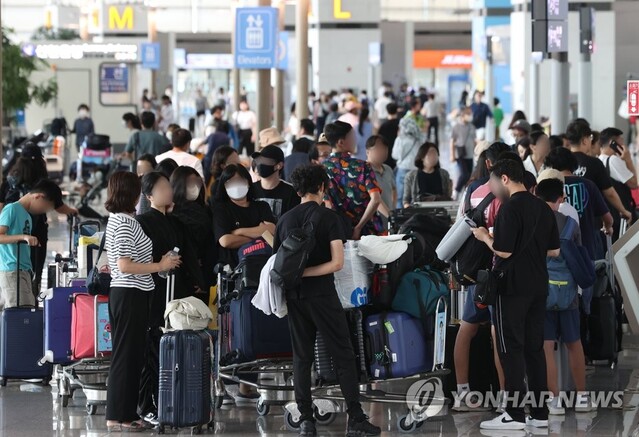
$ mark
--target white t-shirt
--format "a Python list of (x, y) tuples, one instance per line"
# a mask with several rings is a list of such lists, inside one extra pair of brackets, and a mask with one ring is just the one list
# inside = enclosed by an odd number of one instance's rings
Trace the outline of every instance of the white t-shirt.
[(630, 180), (634, 175), (628, 168), (626, 164), (622, 158), (617, 155), (608, 155), (602, 154), (598, 157), (606, 167), (609, 159), (610, 174), (611, 178), (624, 184)]
[(203, 179), (204, 177), (202, 162), (196, 157), (186, 152), (177, 152), (173, 150), (169, 151), (164, 153), (156, 156), (156, 162), (159, 163), (164, 160), (169, 158), (174, 160), (179, 166), (186, 166), (194, 168), (198, 172)]
[(438, 104), (436, 100), (434, 99), (430, 99), (425, 103), (424, 108), (424, 113), (427, 118), (433, 118), (438, 117)]
[(257, 121), (256, 114), (250, 110), (248, 111), (238, 111), (233, 114), (233, 119), (237, 125), (241, 130), (248, 130), (253, 129)]
[(389, 104), (393, 101), (390, 98), (383, 96), (376, 101), (374, 106), (378, 120), (385, 120), (388, 116), (388, 112), (386, 108), (388, 104)]
[[(523, 161), (525, 170), (531, 173), (537, 178), (539, 175), (540, 171), (537, 171), (535, 164), (534, 164), (532, 159), (532, 155), (530, 155)], [(543, 164), (541, 170), (545, 170)]]
[(573, 207), (570, 203), (566, 202), (564, 202), (560, 204), (559, 208), (559, 212), (566, 216), (571, 218), (577, 222), (577, 224), (580, 224), (580, 219), (579, 214), (575, 207)]

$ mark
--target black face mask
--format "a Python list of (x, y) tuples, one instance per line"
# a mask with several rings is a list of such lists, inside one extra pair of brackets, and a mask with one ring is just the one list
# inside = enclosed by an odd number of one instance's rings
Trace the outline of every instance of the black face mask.
[(257, 171), (260, 177), (264, 178), (268, 178), (269, 177), (275, 173), (275, 165), (259, 164), (257, 167)]

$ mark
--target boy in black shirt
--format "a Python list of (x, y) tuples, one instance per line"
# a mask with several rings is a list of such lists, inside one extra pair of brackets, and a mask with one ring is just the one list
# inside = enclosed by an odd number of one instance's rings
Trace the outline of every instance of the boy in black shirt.
[(321, 333), (334, 362), (349, 416), (346, 436), (372, 436), (381, 434), (380, 428), (372, 425), (364, 414), (359, 399), (358, 377), (355, 362), (355, 357), (349, 335), (349, 330), (345, 315), (335, 289), (333, 273), (342, 269), (344, 258), (343, 244), (346, 240), (340, 217), (332, 210), (322, 207), (324, 196), (329, 183), (325, 168), (316, 164), (296, 169), (290, 177), (296, 192), (302, 197), (301, 204), (282, 216), (277, 226), (274, 244), (275, 252), (294, 229), (301, 228), (309, 221), (313, 223), (315, 231), (315, 246), (309, 256), (300, 287), (286, 291), (288, 314), (294, 357), (295, 398), (301, 415), (300, 436), (316, 436), (311, 390), (311, 370), (314, 359), (314, 346), (317, 332)]
[(277, 222), (281, 216), (300, 203), (299, 197), (291, 185), (281, 179), (280, 174), (283, 170), (285, 161), (284, 154), (281, 148), (276, 145), (268, 145), (259, 152), (254, 153), (252, 157), (255, 161), (256, 165), (256, 169), (261, 179), (253, 184), (253, 188), (256, 199), (268, 203)]
[[(481, 423), (481, 429), (510, 430), (521, 430), (527, 425), (538, 427), (548, 427), (548, 410), (540, 395), (547, 390), (546, 367), (544, 351), (544, 326), (548, 285), (547, 256), (559, 256), (560, 250), (559, 234), (554, 214), (548, 205), (528, 192), (523, 184), (524, 168), (522, 163), (510, 160), (499, 160), (492, 169), (490, 184), (494, 194), (504, 201), (497, 216), (494, 228), (494, 239), (484, 227), (473, 230), (475, 237), (486, 244), (497, 256), (495, 270), (504, 272), (504, 277), (499, 283), (497, 300), (494, 314), (499, 354), (505, 374), (505, 387), (508, 397), (507, 411), (495, 419)], [(531, 408), (531, 416), (527, 420), (521, 404), (526, 394), (526, 380), (529, 391), (533, 394), (537, 408)]]

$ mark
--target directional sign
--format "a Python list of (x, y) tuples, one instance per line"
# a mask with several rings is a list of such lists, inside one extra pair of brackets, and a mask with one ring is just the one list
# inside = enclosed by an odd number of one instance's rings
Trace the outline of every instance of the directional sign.
[(252, 69), (268, 69), (275, 68), (277, 64), (278, 29), (277, 25), (278, 17), (278, 9), (269, 7), (260, 7), (258, 8), (238, 8), (236, 11), (236, 31), (235, 64), (237, 68)]
[(287, 70), (289, 66), (289, 32), (279, 32), (279, 37), (277, 53), (277, 68), (281, 70)]
[(159, 43), (141, 43), (141, 49), (142, 67), (147, 69), (156, 70), (160, 69), (160, 51), (161, 51)]

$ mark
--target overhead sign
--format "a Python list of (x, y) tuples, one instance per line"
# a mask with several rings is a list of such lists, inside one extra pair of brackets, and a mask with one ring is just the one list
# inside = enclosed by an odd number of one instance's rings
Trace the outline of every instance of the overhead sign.
[(128, 68), (125, 64), (120, 66), (105, 66), (101, 69), (100, 86), (100, 91), (103, 93), (127, 93), (129, 81), (128, 74)]
[(183, 66), (190, 69), (209, 69), (213, 70), (217, 69), (224, 70), (228, 70), (233, 69), (233, 56), (230, 54), (208, 54), (190, 53), (186, 55), (186, 64)]
[(89, 32), (92, 34), (148, 34), (148, 13), (147, 8), (143, 5), (116, 4), (104, 5), (98, 4), (89, 12)]
[(58, 43), (49, 43), (39, 44), (27, 43), (22, 46), (22, 51), (25, 56), (35, 56), (41, 59), (54, 60), (62, 59), (66, 60), (70, 59), (79, 60), (86, 58), (103, 58), (114, 59), (118, 61), (135, 61), (138, 57), (138, 46), (134, 44), (106, 43), (80, 43), (76, 44)]
[(639, 115), (639, 80), (629, 80), (627, 83), (627, 92), (628, 116), (635, 116)]
[(277, 64), (278, 28), (278, 8), (260, 7), (258, 8), (237, 8), (236, 13), (236, 31), (235, 64), (238, 69), (268, 69), (275, 68)]
[(160, 63), (161, 49), (159, 43), (141, 43), (141, 53), (142, 67), (147, 69), (156, 70), (160, 69)]
[(466, 69), (471, 69), (473, 62), (473, 52), (470, 50), (418, 50), (413, 52), (413, 67), (417, 69), (432, 69), (443, 68)]

